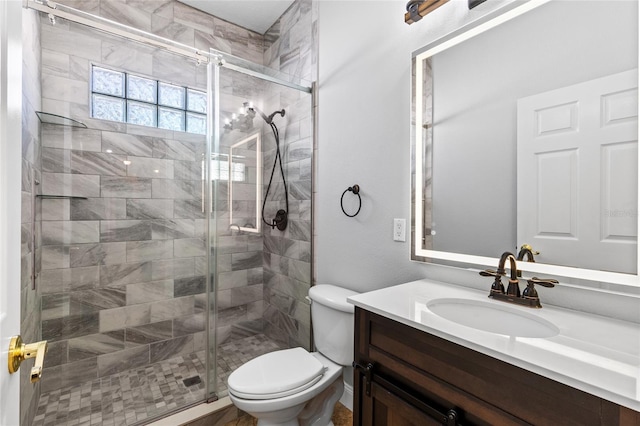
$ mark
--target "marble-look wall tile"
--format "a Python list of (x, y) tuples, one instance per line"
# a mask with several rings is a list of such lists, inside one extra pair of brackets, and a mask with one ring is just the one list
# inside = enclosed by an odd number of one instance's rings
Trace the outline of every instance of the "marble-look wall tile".
[(87, 96), (89, 88), (87, 82), (77, 80), (53, 75), (48, 75), (43, 73), (42, 80), (42, 94), (43, 98), (65, 101), (83, 105), (88, 103), (89, 97)]
[(176, 199), (174, 205), (174, 218), (193, 219), (204, 218), (203, 203), (201, 199), (190, 200)]
[(98, 373), (99, 377), (103, 377), (111, 375), (131, 369), (144, 366), (149, 363), (149, 346), (147, 345), (127, 349), (109, 354), (101, 355), (97, 357)]
[(200, 332), (205, 331), (206, 323), (206, 316), (204, 312), (201, 313), (173, 319), (173, 336), (176, 337), (195, 334)]
[(195, 274), (195, 265), (194, 258), (185, 258), (181, 259), (159, 260), (152, 262), (152, 280), (159, 280), (179, 278), (190, 277)]
[[(205, 141), (197, 143), (191, 143), (179, 140), (171, 140), (160, 138), (155, 138), (153, 142), (153, 158), (159, 158), (177, 160), (181, 160), (188, 165), (192, 164), (200, 159), (196, 156), (196, 151), (204, 149), (205, 145)], [(177, 179), (185, 179), (194, 180), (198, 179), (202, 176), (199, 174), (194, 177), (185, 178), (177, 175), (177, 164), (174, 163), (174, 177)]]
[(89, 243), (100, 242), (99, 221), (47, 221), (42, 231), (42, 244), (47, 245), (74, 244)]
[(57, 173), (42, 173), (42, 194), (49, 195), (75, 196), (86, 197), (100, 197), (100, 176), (94, 175), (80, 175)]
[(124, 338), (124, 330), (110, 332), (85, 336), (68, 340), (68, 362), (72, 362), (95, 357), (99, 355), (110, 353), (125, 349)]
[(172, 358), (181, 355), (192, 353), (194, 350), (194, 342), (193, 335), (186, 335), (163, 341), (150, 344), (150, 362), (153, 363)]
[(70, 291), (97, 287), (100, 283), (100, 269), (97, 267), (80, 267), (78, 268), (47, 270), (43, 270), (41, 274), (41, 284), (40, 289), (42, 293), (53, 293)]
[(108, 153), (146, 157), (151, 157), (153, 150), (153, 139), (145, 136), (139, 136), (118, 132), (102, 132), (102, 150)]
[(159, 179), (173, 179), (174, 175), (173, 166), (173, 160), (168, 160), (155, 158), (135, 157), (129, 156), (128, 159), (130, 163), (127, 167), (127, 176), (143, 177)]
[(70, 167), (71, 173), (81, 174), (109, 176), (125, 176), (127, 173), (127, 168), (124, 163), (125, 157), (116, 155), (96, 152), (75, 151), (71, 151), (70, 156)]
[(140, 262), (161, 259), (168, 259), (173, 257), (174, 247), (173, 240), (153, 240), (151, 241), (132, 241), (126, 243), (126, 252), (127, 262)]
[(85, 151), (96, 152), (100, 152), (102, 148), (102, 132), (96, 130), (61, 126), (50, 124), (44, 124), (42, 127), (42, 141), (43, 147)]
[(127, 306), (120, 308), (101, 310), (99, 313), (99, 332), (104, 333), (110, 331), (118, 330), (130, 327), (147, 324), (151, 322), (151, 315), (150, 317), (151, 308), (151, 304), (136, 304), (138, 305)]
[(214, 18), (210, 15), (202, 13), (195, 9), (182, 3), (176, 2), (174, 5), (174, 21), (207, 34), (213, 34), (214, 28)]
[(125, 329), (126, 331), (126, 343), (143, 344), (147, 344), (173, 338), (172, 321), (168, 320)]
[(67, 339), (97, 333), (99, 328), (98, 317), (97, 313), (69, 316), (42, 321), (42, 338), (45, 340), (56, 340)]
[(186, 199), (192, 200), (201, 191), (201, 182), (197, 181), (193, 181), (172, 179), (152, 179), (152, 198), (159, 198)]
[(100, 61), (101, 39), (95, 36), (90, 36), (78, 37), (78, 34), (71, 30), (66, 30), (57, 26), (53, 26), (41, 25), (42, 37), (42, 41), (41, 45), (43, 49), (81, 57), (96, 61)]
[(146, 282), (152, 281), (152, 263), (147, 261), (148, 262), (134, 263), (130, 263), (114, 265), (100, 266), (100, 286), (123, 286), (128, 284)]
[(206, 276), (196, 276), (194, 277), (176, 279), (174, 282), (174, 297), (179, 297), (192, 295), (204, 293), (206, 290)]
[(121, 242), (115, 243), (105, 243), (72, 245), (69, 250), (70, 254), (70, 267), (75, 268), (85, 266), (109, 265), (122, 263), (126, 263), (126, 243)]
[(151, 183), (152, 179), (148, 178), (130, 177), (124, 177), (102, 176), (100, 183), (100, 192), (103, 197), (132, 198), (151, 198), (151, 193), (152, 187)]
[(174, 297), (174, 279), (168, 279), (166, 280), (154, 281), (142, 283), (130, 284), (126, 286), (126, 299), (127, 305), (133, 305), (137, 304), (169, 299)]
[(126, 205), (127, 219), (169, 219), (173, 217), (173, 200), (167, 199), (128, 199)]
[(114, 1), (100, 1), (100, 15), (105, 18), (136, 28), (140, 29), (147, 32), (151, 30), (151, 13), (146, 11), (129, 5), (122, 2)]
[(152, 240), (171, 239), (180, 239), (191, 238), (195, 236), (195, 225), (193, 220), (189, 219), (176, 219), (172, 220), (153, 220), (151, 225), (152, 229)]
[(174, 257), (178, 258), (185, 257), (191, 257), (206, 256), (206, 247), (205, 243), (202, 239), (194, 238), (187, 238), (185, 239), (178, 239), (174, 240)]
[(194, 306), (195, 300), (194, 296), (188, 296), (151, 303), (151, 321), (154, 322), (168, 320), (189, 315), (194, 313)]
[(138, 241), (151, 240), (151, 221), (131, 220), (120, 220), (116, 221), (100, 221), (100, 241), (105, 242), (132, 241)]
[(126, 209), (126, 199), (102, 198), (89, 198), (85, 200), (79, 199), (74, 199), (70, 201), (70, 214), (71, 220), (96, 220), (123, 219), (127, 218)]

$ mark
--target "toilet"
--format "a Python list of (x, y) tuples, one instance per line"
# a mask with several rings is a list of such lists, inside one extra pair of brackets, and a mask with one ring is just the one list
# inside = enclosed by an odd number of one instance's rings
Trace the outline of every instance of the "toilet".
[(354, 307), (346, 299), (357, 292), (331, 285), (317, 285), (308, 290), (311, 301), (311, 314), (316, 352), (311, 353), (300, 347), (267, 353), (251, 360), (232, 372), (228, 379), (229, 397), (236, 407), (258, 419), (258, 426), (332, 426), (331, 416), (335, 405), (342, 395), (344, 387), (342, 372), (344, 366), (350, 366), (353, 360), (354, 334)]

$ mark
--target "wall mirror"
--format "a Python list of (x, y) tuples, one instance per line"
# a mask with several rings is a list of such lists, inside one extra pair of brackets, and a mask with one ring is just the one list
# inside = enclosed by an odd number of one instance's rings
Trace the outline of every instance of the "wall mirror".
[(536, 252), (535, 263), (519, 262), (519, 268), (537, 275), (545, 274), (602, 282), (639, 286), (637, 237), (638, 228), (638, 3), (634, 1), (561, 1), (535, 0), (513, 3), (429, 45), (413, 53), (412, 110), (412, 186), (412, 259), (495, 268), (502, 251), (517, 252), (521, 244), (530, 244)]
[[(230, 228), (252, 233), (261, 233), (261, 215), (262, 173), (262, 162), (261, 137), (259, 132), (231, 145), (226, 160), (226, 177), (229, 183), (229, 206)], [(220, 162), (221, 166), (225, 163)]]

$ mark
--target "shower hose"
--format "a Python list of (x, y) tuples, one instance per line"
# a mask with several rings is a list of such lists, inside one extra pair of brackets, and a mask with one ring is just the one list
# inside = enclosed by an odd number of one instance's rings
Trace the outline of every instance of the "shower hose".
[[(270, 125), (274, 135), (276, 146), (276, 153), (269, 181), (265, 195), (263, 199), (262, 212), (262, 219), (265, 224), (273, 229), (277, 227), (279, 230), (283, 231), (286, 229), (288, 220), (287, 217), (289, 208), (288, 199), (288, 192), (284, 168), (282, 162), (282, 157), (280, 147), (279, 131), (276, 125), (272, 121), (268, 123)], [(265, 219), (265, 207), (268, 195), (271, 189), (276, 168), (279, 163), (279, 166), (283, 181), (285, 196), (285, 210), (281, 209), (278, 210), (274, 219), (270, 222)]]

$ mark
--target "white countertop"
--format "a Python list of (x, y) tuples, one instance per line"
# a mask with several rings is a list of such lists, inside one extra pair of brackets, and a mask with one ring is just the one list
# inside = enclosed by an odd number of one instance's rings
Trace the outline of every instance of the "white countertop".
[[(348, 297), (348, 301), (359, 307), (495, 358), (640, 412), (640, 324), (632, 323), (547, 305), (542, 301), (543, 309), (523, 307), (488, 298), (490, 281), (486, 292), (425, 279)], [(525, 338), (496, 334), (461, 325), (436, 315), (427, 308), (428, 303), (440, 298), (460, 298), (496, 304), (537, 316), (552, 323), (559, 328), (559, 335), (545, 338)]]

